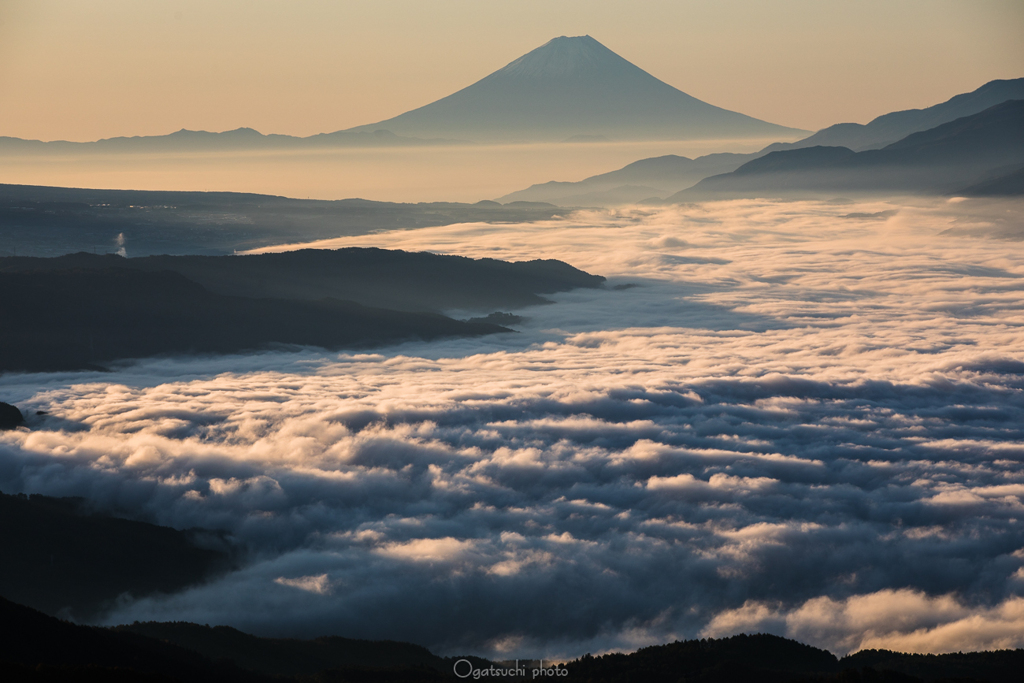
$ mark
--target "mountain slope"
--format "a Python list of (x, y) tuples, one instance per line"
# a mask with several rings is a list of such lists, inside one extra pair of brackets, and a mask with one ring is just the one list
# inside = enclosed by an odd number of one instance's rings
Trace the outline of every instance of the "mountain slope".
[(0, 639), (0, 679), (7, 681), (145, 681), (155, 682), (179, 681), (220, 683), (270, 681), (275, 679), (244, 671), (226, 662), (215, 663), (189, 650), (134, 634), (75, 624), (54, 618), (0, 597), (0, 622), (4, 627), (4, 637)]
[(616, 54), (590, 36), (560, 37), (552, 40), (470, 86), (437, 101), (380, 123), (352, 128), (349, 133), (385, 128), (399, 135), (452, 138), (479, 141), (561, 141), (576, 136), (599, 136), (610, 139), (691, 139), (727, 137), (795, 137), (801, 132), (707, 104), (670, 86)]
[(195, 530), (184, 531), (92, 512), (83, 499), (0, 494), (0, 544), (5, 558), (0, 564), (0, 595), (51, 614), (72, 610), (78, 617), (87, 616), (114, 602), (121, 594), (129, 593), (138, 597), (156, 592), (171, 593), (232, 568), (231, 547), (218, 533)]
[(692, 159), (676, 155), (668, 155), (639, 160), (617, 170), (589, 177), (579, 182), (550, 182), (535, 185), (499, 198), (499, 202), (524, 201), (544, 201), (560, 206), (609, 206), (630, 203), (656, 196), (663, 197), (688, 187), (704, 178), (732, 171), (756, 155), (746, 154), (718, 153)]
[[(688, 188), (704, 178), (731, 172), (747, 162), (773, 152), (820, 147), (845, 147), (856, 152), (883, 147), (913, 134), (974, 114), (1011, 99), (1024, 99), (1024, 78), (992, 81), (972, 92), (958, 95), (943, 103), (925, 109), (894, 112), (879, 117), (867, 125), (848, 123), (834, 125), (797, 142), (772, 144), (753, 154), (713, 154), (694, 159), (673, 155), (643, 159), (611, 172), (593, 176), (577, 182), (550, 182), (537, 184), (501, 197), (498, 201), (545, 201), (561, 206), (611, 206), (635, 202), (652, 197), (664, 197)], [(986, 184), (970, 189), (970, 193), (1007, 195), (1021, 192), (1021, 180), (1010, 172), (1016, 169), (1006, 169), (982, 181)]]
[(840, 123), (821, 130), (801, 141), (790, 143), (775, 143), (764, 151), (776, 151), (817, 146), (844, 146), (856, 151), (882, 148), (913, 133), (930, 129), (966, 116), (972, 115), (1008, 100), (1024, 98), (1024, 78), (1005, 80), (994, 80), (969, 93), (959, 94), (947, 101), (927, 108), (892, 112), (878, 117), (867, 124)]
[(669, 198), (670, 203), (701, 199), (752, 196), (806, 196), (822, 193), (844, 192), (879, 194), (939, 194), (953, 192), (991, 177), (1002, 168), (1008, 170), (1024, 163), (1024, 100), (1011, 100), (972, 115), (909, 136), (880, 150), (856, 152), (844, 147), (817, 147), (773, 152), (748, 162), (733, 172), (707, 178)]
[(1017, 196), (1024, 195), (1024, 166), (1006, 174), (1001, 174), (963, 189), (958, 194), (981, 197), (988, 196)]

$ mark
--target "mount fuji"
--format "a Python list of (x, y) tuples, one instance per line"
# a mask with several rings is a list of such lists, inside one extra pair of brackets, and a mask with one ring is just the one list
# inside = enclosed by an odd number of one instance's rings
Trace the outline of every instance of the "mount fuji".
[(708, 104), (665, 83), (615, 53), (590, 36), (562, 37), (552, 40), (479, 81), (451, 95), (388, 120), (353, 128), (348, 132), (367, 132), (384, 129), (400, 136), (459, 139), (480, 142), (548, 142), (572, 139), (645, 140), (674, 140), (728, 138), (775, 138), (795, 139), (806, 136), (807, 132), (777, 125)]

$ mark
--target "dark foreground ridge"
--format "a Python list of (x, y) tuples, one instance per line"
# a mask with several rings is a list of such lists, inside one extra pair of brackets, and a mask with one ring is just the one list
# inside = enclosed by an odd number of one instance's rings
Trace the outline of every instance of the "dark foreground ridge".
[[(513, 664), (469, 657), (456, 668), (459, 657), (440, 657), (419, 646), (391, 641), (371, 641), (334, 637), (305, 640), (257, 637), (226, 627), (212, 627), (186, 623), (137, 623), (107, 629), (68, 623), (0, 598), (0, 621), (7, 634), (0, 642), (0, 676), (6, 681), (266, 681), (418, 683), (433, 681), (480, 680), (468, 674), (473, 670), (508, 670)], [(525, 667), (525, 677), (493, 676), (495, 681), (549, 680), (553, 679), (591, 683), (677, 683), (681, 681), (707, 683), (828, 683), (939, 683), (943, 681), (999, 683), (1015, 682), (1024, 663), (1024, 650), (936, 655), (910, 655), (873, 650), (838, 659), (829, 652), (780, 637), (768, 635), (742, 635), (729, 638), (685, 641), (645, 648), (631, 654), (588, 655), (561, 666), (562, 675), (533, 677), (533, 661)]]
[(398, 310), (435, 313), (452, 309), (491, 312), (498, 308), (516, 308), (547, 303), (541, 295), (600, 286), (604, 279), (555, 260), (516, 262), (374, 248), (346, 248), (335, 250), (305, 250), (242, 256), (155, 256), (135, 258), (81, 253), (54, 258), (0, 258), (0, 272), (28, 272), (117, 269), (153, 273), (174, 272), (218, 295), (315, 301), (331, 297), (368, 306)]
[(165, 354), (235, 353), (280, 345), (302, 345), (329, 348), (367, 348), (410, 340), (482, 335), (509, 330), (492, 322), (455, 320), (436, 312), (444, 308), (487, 311), (546, 303), (541, 295), (600, 285), (604, 280), (557, 261), (509, 262), (375, 249), (346, 249), (337, 251), (303, 251), (249, 256), (124, 258), (114, 255), (79, 254), (51, 259), (20, 257), (0, 258), (0, 372), (93, 369), (108, 361)]
[(24, 423), (24, 417), (19, 409), (15, 406), (6, 403), (0, 402), (0, 430), (7, 430), (14, 429), (20, 426)]
[(196, 529), (181, 531), (172, 528), (114, 517), (94, 511), (81, 498), (55, 498), (38, 495), (7, 495), (0, 492), (0, 595), (52, 615), (61, 614), (83, 618), (99, 612), (124, 593), (137, 597), (156, 593), (172, 593), (234, 567), (235, 548), (223, 534)]

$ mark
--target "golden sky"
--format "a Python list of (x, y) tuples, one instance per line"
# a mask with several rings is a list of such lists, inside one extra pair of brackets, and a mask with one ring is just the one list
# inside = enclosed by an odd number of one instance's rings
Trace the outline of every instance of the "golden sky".
[(558, 35), (590, 35), (653, 75), (702, 100), (776, 123), (813, 130), (841, 121), (865, 122), (888, 111), (931, 105), (996, 78), (1024, 77), (1024, 2), (1017, 0), (659, 0), (628, 2), (605, 0), (202, 0), (0, 0), (0, 134), (27, 138), (85, 140), (122, 135), (164, 134), (181, 128), (219, 130), (248, 126), (266, 133), (309, 135), (382, 120), (455, 92)]

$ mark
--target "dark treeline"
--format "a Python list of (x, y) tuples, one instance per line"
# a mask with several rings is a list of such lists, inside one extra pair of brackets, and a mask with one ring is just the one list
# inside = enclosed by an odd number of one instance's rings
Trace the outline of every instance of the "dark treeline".
[[(138, 623), (109, 629), (71, 624), (0, 598), (0, 620), (9, 635), (0, 640), (0, 678), (6, 681), (297, 681), (312, 683), (413, 683), (466, 680), (455, 675), (456, 657), (441, 658), (418, 646), (390, 641), (370, 641), (331, 637), (306, 641), (255, 637), (230, 628), (181, 623)], [(526, 677), (497, 677), (493, 680), (561, 680), (591, 683), (976, 683), (1016, 683), (1024, 660), (1024, 650), (938, 655), (908, 655), (883, 651), (867, 651), (839, 659), (827, 651), (771, 635), (742, 635), (729, 638), (686, 641), (642, 649), (632, 654), (588, 655), (563, 665), (565, 675), (533, 678), (534, 661), (526, 665)], [(469, 658), (476, 669), (507, 668), (513, 664)], [(461, 663), (459, 674), (469, 673), (469, 665)]]
[(641, 649), (631, 654), (610, 654), (598, 657), (585, 656), (567, 664), (569, 681), (589, 683), (731, 683), (735, 682), (784, 683), (800, 681), (810, 683), (923, 683), (984, 681), (991, 683), (1011, 683), (1018, 680), (1024, 663), (1024, 649), (936, 655), (915, 655), (868, 649), (839, 659), (827, 651), (777, 636), (758, 634), (733, 636), (728, 638), (683, 641)]

